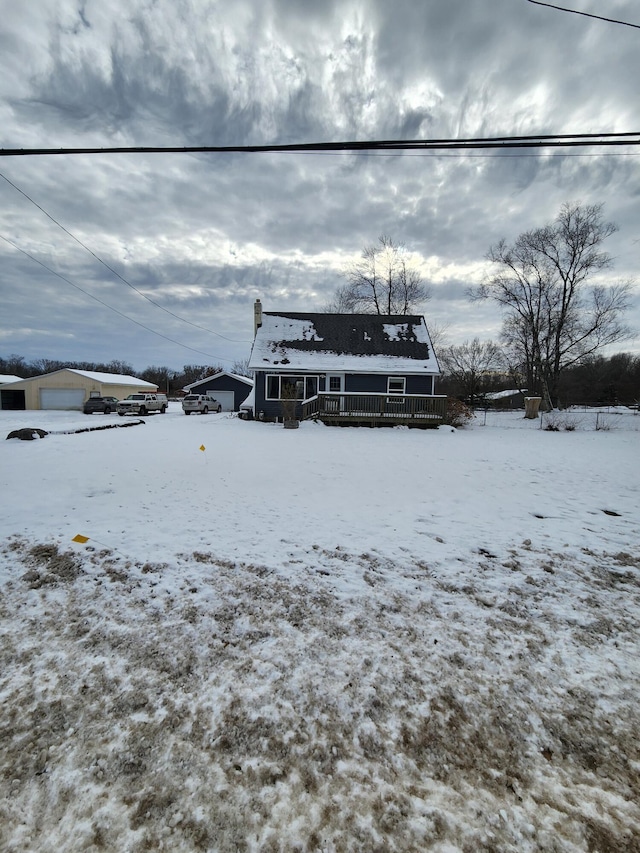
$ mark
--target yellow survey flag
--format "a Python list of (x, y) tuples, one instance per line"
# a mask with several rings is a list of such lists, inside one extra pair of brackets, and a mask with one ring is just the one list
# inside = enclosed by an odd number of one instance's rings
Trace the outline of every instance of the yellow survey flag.
[(206, 449), (204, 445), (201, 445), (199, 449), (199, 450), (204, 452)]
[(72, 541), (83, 544), (89, 541), (89, 537), (79, 534), (78, 534), (74, 537), (73, 537)]

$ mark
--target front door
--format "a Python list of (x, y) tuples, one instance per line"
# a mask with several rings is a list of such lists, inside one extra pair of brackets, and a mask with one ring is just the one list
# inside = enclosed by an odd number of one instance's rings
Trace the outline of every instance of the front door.
[(341, 398), (339, 394), (344, 391), (344, 374), (330, 373), (326, 375), (326, 391), (330, 394), (335, 392), (336, 397), (328, 396), (326, 399), (326, 408), (328, 412), (339, 412), (341, 408)]

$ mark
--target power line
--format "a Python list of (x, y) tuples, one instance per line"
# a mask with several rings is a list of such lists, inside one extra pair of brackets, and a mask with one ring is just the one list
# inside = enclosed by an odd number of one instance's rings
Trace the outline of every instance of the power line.
[[(396, 153), (383, 151), (379, 152), (374, 151), (370, 152), (359, 152), (359, 156), (374, 158), (379, 157), (397, 157), (443, 159), (449, 158), (460, 159), (511, 159), (534, 158), (572, 158), (635, 157), (640, 156), (640, 151), (612, 151), (593, 153), (557, 153), (553, 152), (521, 153), (473, 154), (461, 152), (455, 153), (423, 153), (419, 152), (408, 154), (400, 152)], [(316, 154), (324, 156), (342, 156), (343, 152), (327, 151), (325, 152), (301, 152), (303, 153)]]
[(181, 317), (158, 303), (149, 297), (137, 288), (126, 279), (101, 258), (89, 247), (78, 238), (63, 225), (51, 215), (39, 204), (9, 179), (4, 174), (0, 173), (0, 178), (2, 178), (19, 193), (37, 208), (55, 224), (89, 253), (107, 269), (125, 284), (145, 299), (158, 308), (178, 320), (199, 329), (217, 336), (229, 342), (250, 343), (250, 341), (243, 340), (231, 339), (221, 334)]
[(55, 276), (69, 284), (84, 294), (115, 313), (151, 333), (179, 346), (205, 356), (212, 359), (219, 359), (223, 361), (232, 361), (230, 359), (208, 353), (184, 344), (157, 331), (130, 317), (84, 289), (72, 281), (48, 266), (30, 253), (23, 249), (10, 239), (0, 233), (0, 238), (12, 246), (17, 250)]
[(597, 19), (617, 24), (640, 29), (640, 25), (622, 21), (617, 19), (613, 19), (576, 10), (563, 7), (544, 2), (540, 0), (527, 0), (536, 5), (545, 6), (557, 10)]
[(502, 150), (512, 148), (587, 147), (640, 145), (640, 132), (626, 132), (622, 133), (601, 133), (538, 135), (457, 139), (355, 141), (236, 146), (137, 146), (133, 147), (0, 149), (0, 156), (76, 155), (80, 154), (157, 153), (260, 153), (330, 152), (353, 153), (376, 150), (452, 150), (495, 149)]

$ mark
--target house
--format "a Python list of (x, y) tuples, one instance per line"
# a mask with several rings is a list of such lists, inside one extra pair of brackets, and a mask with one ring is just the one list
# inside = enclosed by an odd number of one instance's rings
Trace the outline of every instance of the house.
[(524, 409), (525, 405), (525, 400), (526, 390), (514, 389), (509, 389), (501, 391), (488, 393), (484, 395), (485, 400), (488, 407), (499, 409)]
[(132, 393), (143, 392), (155, 392), (158, 386), (133, 376), (87, 371), (68, 368), (64, 368), (54, 372), (2, 385), (0, 389), (0, 409), (22, 410), (29, 409), (82, 410), (84, 402), (91, 396), (112, 396), (121, 399)]
[(254, 306), (255, 336), (248, 367), (254, 372), (254, 417), (265, 420), (281, 420), (289, 408), (297, 419), (318, 418), (326, 423), (345, 424), (435, 426), (444, 419), (446, 398), (434, 394), (434, 382), (440, 371), (424, 318), (418, 315), (334, 314), (323, 313), (263, 312), (259, 299)]
[(222, 406), (222, 411), (239, 411), (241, 405), (249, 395), (253, 387), (253, 380), (247, 377), (224, 371), (219, 372), (186, 386), (184, 390), (189, 393), (202, 394), (211, 394)]

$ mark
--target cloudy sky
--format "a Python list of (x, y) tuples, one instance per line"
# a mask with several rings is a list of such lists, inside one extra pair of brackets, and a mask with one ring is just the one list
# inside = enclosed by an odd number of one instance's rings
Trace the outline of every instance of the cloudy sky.
[[(498, 337), (501, 317), (490, 305), (467, 302), (466, 289), (482, 280), (490, 245), (551, 221), (563, 202), (603, 203), (605, 216), (620, 226), (606, 246), (616, 261), (610, 277), (639, 280), (629, 321), (640, 329), (640, 147), (530, 152), (318, 154), (117, 154), (0, 157), (0, 356), (99, 361), (124, 360), (140, 371), (149, 365), (224, 364), (249, 356), (254, 299), (260, 297), (266, 310), (321, 310), (342, 280), (345, 265), (384, 233), (411, 249), (433, 294), (425, 309), (428, 321), (447, 329), (449, 342)], [(640, 131), (640, 30), (536, 5), (525, 0), (313, 0), (110, 0), (32, 0), (27, 4), (0, 0), (0, 148), (235, 145), (378, 139), (404, 139)], [(563, 0), (563, 6), (640, 25), (637, 0)], [(640, 337), (617, 348), (640, 352)]]

